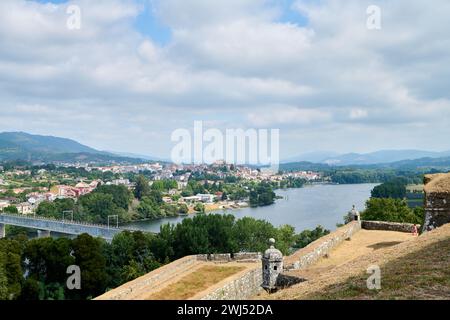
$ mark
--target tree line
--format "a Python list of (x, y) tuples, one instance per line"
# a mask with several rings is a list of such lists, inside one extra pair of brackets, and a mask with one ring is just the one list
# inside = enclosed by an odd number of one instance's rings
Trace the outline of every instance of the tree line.
[[(0, 239), (0, 300), (10, 299), (31, 300), (90, 299), (147, 273), (165, 264), (187, 255), (244, 252), (262, 252), (268, 248), (268, 238), (276, 238), (276, 247), (286, 254), (304, 246), (330, 232), (320, 227), (312, 231), (305, 231), (296, 235), (294, 228), (290, 226), (275, 227), (267, 221), (254, 219), (249, 217), (237, 220), (231, 215), (200, 215), (189, 219), (185, 219), (179, 224), (162, 226), (159, 234), (136, 232), (123, 232), (115, 236), (111, 243), (83, 234), (74, 239), (62, 238), (45, 238), (28, 240), (24, 234), (10, 234), (9, 239)], [(78, 265), (81, 270), (81, 290), (69, 290), (66, 285), (68, 276), (67, 267), (71, 265)]]
[(406, 199), (407, 193), (407, 188), (408, 180), (403, 177), (396, 177), (374, 188), (371, 193), (371, 198), (366, 203), (366, 209), (362, 212), (361, 217), (363, 220), (384, 221), (419, 224), (423, 224), (424, 220), (424, 208), (420, 206), (410, 208)]

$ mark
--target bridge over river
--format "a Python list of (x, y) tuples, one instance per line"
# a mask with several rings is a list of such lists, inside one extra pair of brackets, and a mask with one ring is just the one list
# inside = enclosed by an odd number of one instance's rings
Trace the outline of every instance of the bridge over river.
[(94, 237), (101, 237), (108, 241), (111, 241), (115, 235), (123, 231), (140, 231), (147, 232), (139, 229), (129, 228), (113, 227), (105, 225), (85, 223), (86, 222), (79, 222), (39, 217), (22, 215), (8, 214), (0, 213), (0, 238), (4, 238), (6, 236), (5, 225), (10, 225), (34, 229), (38, 230), (38, 237), (46, 237), (50, 236), (50, 232), (54, 232), (71, 235), (78, 235), (86, 233)]

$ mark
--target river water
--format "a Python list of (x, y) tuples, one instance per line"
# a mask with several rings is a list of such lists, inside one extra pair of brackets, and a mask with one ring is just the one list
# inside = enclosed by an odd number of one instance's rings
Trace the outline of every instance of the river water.
[[(331, 230), (336, 229), (336, 223), (343, 223), (343, 218), (351, 209), (354, 204), (359, 211), (364, 209), (365, 203), (370, 197), (370, 192), (378, 184), (325, 185), (327, 184), (319, 184), (301, 188), (284, 190), (276, 190), (276, 194), (284, 198), (278, 199), (275, 204), (265, 207), (249, 208), (245, 208), (233, 210), (219, 210), (212, 213), (225, 213), (232, 214), (237, 218), (248, 216), (258, 219), (263, 219), (271, 223), (275, 226), (287, 224), (294, 226), (297, 232), (307, 229), (312, 229), (319, 225)], [(160, 225), (170, 223), (174, 224), (180, 222), (184, 219), (190, 217), (173, 217), (147, 221), (129, 223), (127, 226), (135, 227), (153, 232), (159, 232)]]

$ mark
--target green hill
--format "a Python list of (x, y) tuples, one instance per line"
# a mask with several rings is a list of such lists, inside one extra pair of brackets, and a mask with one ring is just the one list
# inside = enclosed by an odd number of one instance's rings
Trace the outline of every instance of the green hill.
[(6, 161), (21, 160), (32, 161), (55, 162), (55, 161), (64, 162), (84, 161), (89, 162), (121, 162), (134, 163), (141, 162), (141, 159), (120, 156), (110, 153), (97, 150), (79, 143), (73, 140), (69, 139), (50, 136), (35, 135), (22, 132), (4, 132), (0, 134), (0, 161)]

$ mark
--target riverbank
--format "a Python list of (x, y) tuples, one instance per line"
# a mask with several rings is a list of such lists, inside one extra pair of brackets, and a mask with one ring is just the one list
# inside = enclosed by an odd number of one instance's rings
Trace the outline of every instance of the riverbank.
[[(280, 189), (276, 190), (277, 195), (281, 195), (282, 199), (277, 200), (273, 205), (261, 207), (218, 208), (214, 206), (207, 213), (224, 214), (232, 214), (238, 219), (245, 217), (252, 217), (256, 219), (262, 219), (271, 223), (275, 226), (279, 226), (288, 224), (294, 226), (297, 232), (307, 229), (314, 229), (318, 224), (330, 230), (336, 229), (336, 223), (342, 223), (345, 216), (354, 204), (359, 211), (364, 210), (366, 201), (370, 198), (370, 192), (377, 184), (309, 184), (303, 188), (289, 189)], [(180, 223), (183, 219), (191, 217), (199, 213), (192, 213), (187, 216), (167, 217), (150, 221), (143, 223), (130, 223), (126, 226), (134, 227), (147, 230), (151, 232), (159, 232), (160, 226), (168, 223), (173, 224)]]

